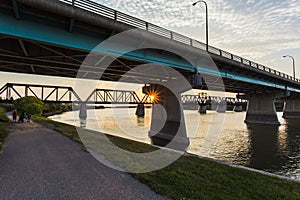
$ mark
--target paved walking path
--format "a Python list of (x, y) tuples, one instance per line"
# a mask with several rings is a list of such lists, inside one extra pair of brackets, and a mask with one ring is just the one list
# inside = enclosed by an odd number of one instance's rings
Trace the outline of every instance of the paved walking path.
[(52, 130), (45, 128), (41, 125), (34, 123), (11, 123), (11, 132), (8, 136), (4, 151), (0, 157), (0, 200), (37, 199), (70, 199), (74, 200), (79, 199), (85, 200), (92, 199), (102, 199), (115, 200), (120, 199), (124, 200), (129, 199), (163, 199), (162, 197), (154, 193), (146, 186), (140, 183), (129, 175), (109, 168), (100, 163), (89, 154), (81, 150), (81, 146), (68, 138)]

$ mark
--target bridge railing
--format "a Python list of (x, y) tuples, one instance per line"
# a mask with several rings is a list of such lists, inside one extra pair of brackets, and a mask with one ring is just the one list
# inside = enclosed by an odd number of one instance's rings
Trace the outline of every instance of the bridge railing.
[[(203, 43), (180, 34), (158, 26), (126, 14), (107, 7), (92, 1), (88, 0), (58, 0), (74, 7), (80, 8), (111, 19), (131, 26), (133, 27), (142, 29), (173, 40), (178, 42), (198, 48), (202, 50), (206, 51), (206, 44)], [(300, 82), (300, 79), (295, 79), (291, 76), (257, 63), (244, 58), (222, 50), (212, 46), (209, 46), (208, 51), (210, 53), (221, 56), (223, 57), (259, 70), (267, 72), (277, 76), (283, 78), (297, 82)]]

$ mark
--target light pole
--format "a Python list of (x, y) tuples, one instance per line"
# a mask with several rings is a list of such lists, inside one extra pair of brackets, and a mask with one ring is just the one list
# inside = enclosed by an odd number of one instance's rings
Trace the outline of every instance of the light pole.
[(289, 55), (284, 55), (286, 56), (282, 56), (285, 58), (288, 57), (292, 59), (293, 63), (293, 76), (294, 80), (296, 80), (295, 73), (295, 61), (294, 57)]
[(200, 1), (196, 1), (196, 2), (192, 4), (194, 6), (199, 3), (201, 2), (205, 4), (206, 12), (206, 50), (208, 53), (208, 44), (209, 46), (208, 41), (208, 7), (206, 2), (202, 0), (198, 0)]

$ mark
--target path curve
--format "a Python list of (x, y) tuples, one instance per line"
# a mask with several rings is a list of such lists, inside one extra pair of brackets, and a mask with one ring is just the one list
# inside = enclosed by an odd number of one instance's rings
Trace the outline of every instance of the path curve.
[(81, 150), (81, 146), (68, 138), (55, 131), (48, 129), (37, 123), (11, 123), (10, 128), (11, 132), (8, 137), (3, 153), (0, 156), (0, 198), (1, 200), (52, 199), (70, 199), (74, 200), (79, 199), (87, 200), (92, 199), (124, 200), (129, 199), (165, 199), (156, 194), (143, 184), (139, 182), (128, 174), (111, 169), (97, 161), (89, 154)]

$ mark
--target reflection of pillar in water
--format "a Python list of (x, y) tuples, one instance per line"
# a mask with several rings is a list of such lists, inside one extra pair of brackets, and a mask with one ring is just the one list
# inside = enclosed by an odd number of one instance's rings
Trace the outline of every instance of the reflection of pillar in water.
[(145, 119), (142, 117), (137, 117), (137, 125), (140, 126), (145, 126)]
[(279, 129), (277, 125), (273, 125), (248, 124), (249, 132), (250, 142), (250, 150), (251, 152), (250, 157), (249, 166), (258, 169), (265, 170), (277, 168), (281, 167), (285, 161), (284, 157), (280, 154), (279, 150), (278, 137), (278, 131)]
[(86, 120), (84, 119), (80, 119), (80, 127), (82, 128), (86, 128)]
[(85, 120), (87, 117), (87, 108), (85, 103), (82, 103), (80, 106), (79, 118)]

